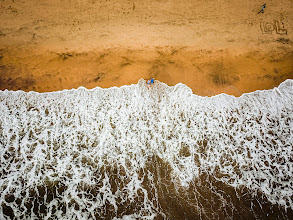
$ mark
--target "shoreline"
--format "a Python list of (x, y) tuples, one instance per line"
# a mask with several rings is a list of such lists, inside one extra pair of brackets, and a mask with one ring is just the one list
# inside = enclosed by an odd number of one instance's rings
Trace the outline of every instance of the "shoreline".
[(258, 49), (245, 51), (225, 49), (217, 50), (198, 50), (188, 47), (159, 47), (151, 49), (129, 49), (120, 47), (83, 52), (68, 50), (63, 52), (41, 48), (28, 48), (21, 50), (10, 47), (1, 50), (0, 69), (0, 90), (18, 90), (44, 92), (59, 91), (65, 89), (77, 88), (81, 86), (91, 89), (97, 86), (104, 88), (126, 85), (136, 84), (140, 78), (147, 79), (152, 77), (171, 86), (181, 83), (185, 84), (192, 89), (193, 93), (202, 96), (211, 96), (223, 93), (236, 96), (258, 90), (271, 89), (278, 86), (282, 82), (293, 77), (293, 52), (285, 48), (281, 51), (263, 51)]

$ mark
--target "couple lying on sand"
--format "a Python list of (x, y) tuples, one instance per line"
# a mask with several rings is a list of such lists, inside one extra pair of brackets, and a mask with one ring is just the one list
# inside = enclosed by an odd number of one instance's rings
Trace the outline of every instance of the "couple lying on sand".
[(154, 84), (154, 78), (152, 78), (148, 80), (147, 83), (149, 85)]

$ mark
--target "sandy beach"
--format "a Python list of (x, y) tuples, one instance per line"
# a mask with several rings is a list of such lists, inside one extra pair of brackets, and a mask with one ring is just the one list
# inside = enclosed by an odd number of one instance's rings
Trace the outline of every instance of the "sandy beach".
[[(136, 0), (132, 1), (60, 0), (45, 1), (27, 0), (21, 1), (1, 0), (0, 8), (0, 89), (46, 92), (75, 88), (82, 86), (87, 88), (120, 86), (136, 83), (141, 78), (147, 79), (153, 77), (162, 82), (172, 85), (183, 83), (189, 86), (196, 95), (209, 96), (224, 93), (239, 96), (244, 93), (276, 87), (285, 80), (293, 78), (293, 1), (287, 0), (263, 2), (259, 1), (232, 1), (216, 0), (207, 2), (202, 0), (196, 1), (166, 1), (156, 0), (147, 1)], [(266, 2), (264, 13), (258, 13)]]
[[(266, 1), (261, 0), (79, 0), (0, 0), (0, 219), (156, 219), (234, 219), (238, 220), (257, 219), (293, 219), (293, 150), (292, 141), (293, 79), (293, 60), (293, 0)], [(118, 86), (137, 84), (117, 89), (80, 89), (68, 91), (58, 91), (80, 87), (93, 88), (99, 87), (106, 88)], [(142, 79), (148, 80), (152, 77), (157, 80), (153, 86), (147, 86)], [(258, 90), (265, 90), (275, 88), (274, 90), (249, 93)], [(27, 92), (14, 92), (21, 89)]]

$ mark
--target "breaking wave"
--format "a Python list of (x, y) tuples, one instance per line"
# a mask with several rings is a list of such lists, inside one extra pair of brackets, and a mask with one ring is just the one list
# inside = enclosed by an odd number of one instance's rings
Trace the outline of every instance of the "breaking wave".
[(77, 89), (46, 93), (0, 90), (0, 218), (33, 219), (162, 219), (244, 219), (253, 218), (264, 219), (268, 218), (289, 219), (293, 214), (293, 88), (293, 80), (286, 80), (277, 88), (245, 94), (238, 98), (224, 94), (211, 97), (202, 97), (193, 94), (191, 89), (182, 83), (172, 87), (157, 81), (153, 87), (147, 87), (143, 79), (135, 85), (106, 89), (96, 88), (89, 90), (82, 87)]

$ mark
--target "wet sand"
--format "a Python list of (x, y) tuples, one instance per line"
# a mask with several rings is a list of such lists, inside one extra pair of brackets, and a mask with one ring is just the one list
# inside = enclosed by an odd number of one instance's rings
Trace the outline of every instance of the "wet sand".
[(75, 88), (82, 86), (87, 88), (120, 86), (136, 83), (141, 78), (147, 79), (153, 77), (172, 86), (180, 82), (189, 86), (196, 95), (210, 96), (222, 93), (232, 94), (236, 96), (257, 90), (270, 89), (278, 85), (285, 80), (293, 77), (293, 36), (292, 31), (293, 11), (292, 2), (288, 0), (267, 3), (264, 13), (257, 14), (264, 2), (250, 1), (229, 1), (217, 0), (206, 3), (206, 1), (140, 1), (96, 1), (54, 0), (49, 2), (43, 1), (10, 1), (2, 0), (0, 6), (0, 89), (46, 92)]

